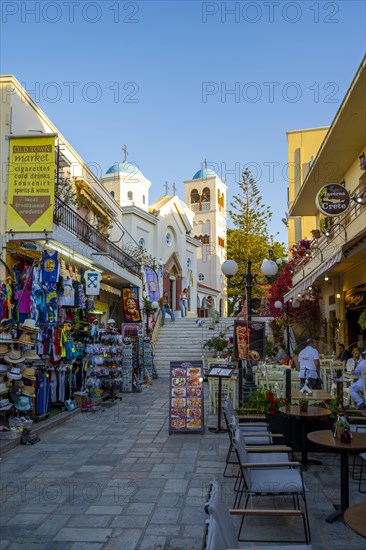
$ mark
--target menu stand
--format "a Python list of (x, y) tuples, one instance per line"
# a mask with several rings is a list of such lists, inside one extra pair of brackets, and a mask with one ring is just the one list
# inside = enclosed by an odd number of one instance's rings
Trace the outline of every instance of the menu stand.
[(207, 377), (216, 378), (218, 379), (218, 398), (217, 409), (218, 413), (217, 426), (216, 428), (208, 428), (209, 431), (217, 433), (223, 432), (227, 432), (229, 430), (222, 427), (221, 423), (222, 419), (222, 378), (230, 379), (232, 375), (233, 369), (231, 368), (225, 368), (211, 367)]

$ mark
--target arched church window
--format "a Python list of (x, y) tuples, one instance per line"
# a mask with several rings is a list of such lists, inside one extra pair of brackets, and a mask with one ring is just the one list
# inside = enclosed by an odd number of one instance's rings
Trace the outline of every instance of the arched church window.
[(197, 189), (193, 189), (191, 192), (191, 204), (195, 204), (200, 202), (200, 199), (199, 194)]
[(132, 191), (128, 191), (127, 196), (128, 200), (133, 200), (133, 195)]
[(110, 195), (114, 198), (115, 198), (115, 192), (114, 191), (110, 191)]
[(210, 202), (210, 189), (207, 187), (205, 187), (202, 192), (202, 202)]

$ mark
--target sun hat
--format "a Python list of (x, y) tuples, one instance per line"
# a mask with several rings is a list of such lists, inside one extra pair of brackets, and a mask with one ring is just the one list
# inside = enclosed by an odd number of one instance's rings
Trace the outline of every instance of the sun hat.
[(10, 403), (9, 399), (0, 399), (0, 411), (5, 411), (10, 409), (13, 405), (14, 404)]
[(8, 378), (15, 380), (19, 380), (23, 377), (22, 376), (20, 368), (21, 367), (17, 367), (13, 366), (11, 370), (7, 373)]
[(26, 396), (21, 396), (18, 401), (19, 402), (15, 403), (15, 407), (19, 410), (23, 411), (27, 411), (32, 408), (32, 405), (31, 405), (28, 397)]
[(0, 332), (6, 331), (15, 325), (15, 320), (12, 318), (8, 319), (4, 319), (0, 321)]
[(31, 368), (25, 367), (22, 372), (22, 377), (33, 381), (37, 380), (35, 375), (36, 373), (35, 369)]
[(37, 354), (35, 350), (26, 350), (23, 354), (24, 359), (26, 362), (29, 361), (35, 361), (40, 360), (40, 356)]
[(0, 344), (0, 356), (2, 356), (6, 355), (9, 351), (9, 346), (5, 344)]
[(8, 367), (6, 365), (2, 364), (0, 364), (0, 375), (2, 374), (6, 374), (8, 371)]
[(1, 382), (0, 385), (0, 395), (8, 393), (9, 388), (8, 387), (6, 383), (5, 382)]
[(18, 343), (25, 345), (31, 346), (35, 346), (35, 340), (33, 339), (29, 333), (22, 333), (18, 340)]
[(108, 319), (107, 324), (116, 324), (115, 320), (113, 319)]
[(7, 362), (13, 363), (17, 364), (18, 363), (24, 362), (24, 359), (20, 351), (12, 349), (8, 354), (4, 356), (4, 360)]
[(36, 326), (36, 321), (33, 319), (26, 319), (22, 325), (20, 325), (20, 329), (24, 331), (34, 333), (38, 333), (39, 331), (39, 327)]
[(23, 380), (15, 380), (14, 382), (14, 386), (21, 387), (25, 386), (24, 385), (24, 384)]
[(33, 386), (28, 386), (24, 385), (22, 389), (22, 394), (25, 395), (30, 396), (34, 396), (35, 394), (35, 387)]
[(11, 333), (10, 332), (8, 333), (4, 333), (0, 334), (0, 343), (9, 344), (14, 343), (14, 341)]

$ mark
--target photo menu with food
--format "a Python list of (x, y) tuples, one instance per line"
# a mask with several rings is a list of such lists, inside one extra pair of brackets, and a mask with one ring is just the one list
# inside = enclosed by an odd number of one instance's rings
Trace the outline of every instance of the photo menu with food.
[(169, 433), (178, 432), (202, 432), (204, 429), (204, 407), (203, 374), (203, 367), (201, 361), (170, 362), (170, 404), (169, 427)]
[(238, 320), (234, 322), (234, 350), (233, 355), (236, 360), (250, 359), (253, 361), (263, 360), (265, 353), (265, 323), (263, 322)]

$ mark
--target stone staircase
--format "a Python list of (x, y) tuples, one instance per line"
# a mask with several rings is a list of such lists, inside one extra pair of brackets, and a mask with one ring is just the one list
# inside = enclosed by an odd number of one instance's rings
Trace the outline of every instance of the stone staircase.
[[(154, 348), (154, 361), (155, 367), (159, 376), (164, 377), (170, 376), (170, 361), (200, 361), (204, 361), (212, 356), (212, 352), (203, 346), (206, 341), (214, 335), (217, 335), (227, 327), (233, 327), (234, 322), (234, 318), (220, 318), (220, 321), (216, 325), (214, 330), (210, 330), (211, 322), (210, 318), (203, 319), (204, 323), (202, 327), (196, 325), (197, 318), (178, 318), (172, 323), (170, 317), (166, 315), (165, 324), (160, 329)], [(228, 337), (233, 335), (233, 328), (227, 332)]]

